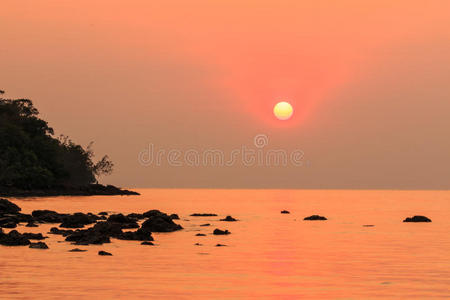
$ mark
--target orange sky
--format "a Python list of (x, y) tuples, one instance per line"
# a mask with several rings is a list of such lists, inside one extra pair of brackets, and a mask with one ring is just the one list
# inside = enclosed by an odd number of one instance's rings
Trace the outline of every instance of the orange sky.
[[(94, 139), (97, 153), (108, 153), (116, 164), (116, 172), (105, 181), (127, 186), (293, 187), (337, 187), (448, 188), (450, 145), (448, 140), (450, 124), (450, 22), (450, 1), (442, 1), (185, 1), (24, 1), (4, 0), (0, 12), (0, 88), (7, 91), (7, 97), (30, 97), (57, 132), (66, 134), (83, 145)], [(194, 149), (217, 148), (226, 152), (242, 145), (252, 145), (255, 134), (266, 134), (275, 149), (302, 149), (309, 167), (272, 168), (235, 166), (229, 167), (142, 167), (137, 160), (138, 153), (150, 143), (160, 148)], [(282, 123), (272, 116), (272, 107), (279, 100), (290, 100), (296, 112), (291, 120)]]

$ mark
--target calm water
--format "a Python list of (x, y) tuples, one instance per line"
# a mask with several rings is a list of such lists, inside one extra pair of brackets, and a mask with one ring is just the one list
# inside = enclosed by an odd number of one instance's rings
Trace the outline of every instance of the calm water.
[[(85, 299), (137, 298), (198, 299), (273, 298), (277, 299), (322, 298), (366, 299), (371, 298), (412, 298), (425, 299), (450, 297), (450, 191), (312, 191), (290, 190), (153, 190), (140, 190), (142, 196), (120, 197), (65, 197), (38, 199), (12, 199), (26, 214), (35, 209), (51, 209), (61, 212), (97, 212), (104, 211), (131, 213), (156, 209), (181, 215), (179, 222), (185, 229), (178, 232), (154, 235), (156, 246), (141, 246), (140, 242), (112, 240), (111, 244), (99, 246), (74, 246), (62, 241), (62, 236), (48, 235), (49, 250), (30, 249), (26, 247), (0, 247), (0, 298)], [(402, 223), (403, 218), (421, 213), (432, 219), (432, 223)], [(320, 214), (329, 218), (327, 222), (306, 222), (301, 219), (312, 214)], [(37, 228), (17, 227), (20, 232), (47, 232), (52, 225), (44, 225)], [(196, 212), (216, 212), (220, 217), (200, 218), (188, 216)], [(228, 229), (233, 233), (227, 236), (211, 236), (213, 228)], [(230, 214), (241, 222), (219, 222), (218, 218)], [(113, 253), (112, 257), (97, 256), (98, 249)], [(73, 253), (67, 251), (75, 247), (87, 249), (89, 252)], [(290, 215), (279, 214), (282, 209), (290, 210)], [(212, 227), (198, 227), (204, 223), (211, 223)], [(228, 247), (214, 247), (218, 242)], [(362, 227), (372, 223), (376, 227)], [(208, 236), (197, 237), (200, 232)], [(204, 246), (194, 246), (198, 242)]]

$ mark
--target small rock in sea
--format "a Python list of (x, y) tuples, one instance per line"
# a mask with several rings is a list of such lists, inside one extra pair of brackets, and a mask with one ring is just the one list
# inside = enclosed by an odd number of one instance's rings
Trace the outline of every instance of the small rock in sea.
[(49, 248), (46, 243), (42, 242), (38, 242), (36, 243), (31, 243), (29, 246), (29, 248), (38, 249), (49, 249)]
[(290, 212), (286, 210), (282, 210), (281, 213), (282, 214), (290, 214)]
[(215, 229), (213, 233), (215, 235), (225, 235), (230, 234), (232, 233), (227, 230), (223, 230), (225, 231), (219, 229)]
[(0, 243), (1, 245), (10, 246), (22, 246), (29, 245), (30, 243), (29, 239), (28, 239), (21, 234), (15, 230), (11, 230), (8, 234), (3, 233), (3, 232), (0, 227)]
[(415, 216), (406, 218), (406, 219), (402, 221), (405, 222), (432, 222), (431, 219), (427, 218), (428, 217), (422, 216), (417, 215)]
[(29, 227), (38, 227), (38, 225), (31, 221), (29, 222), (24, 226)]
[(198, 225), (204, 227), (206, 226), (210, 226), (212, 224), (207, 223), (205, 224)]
[(42, 222), (49, 223), (59, 223), (63, 222), (64, 217), (66, 217), (69, 215), (65, 214), (60, 214), (54, 211), (48, 210), (35, 210), (32, 212), (32, 216), (33, 216), (35, 220)]
[(171, 232), (183, 229), (181, 225), (174, 223), (172, 219), (166, 214), (159, 212), (159, 214), (151, 215), (147, 220), (142, 223), (141, 228), (148, 231), (153, 232)]
[(365, 225), (361, 225), (364, 227), (375, 227), (375, 225), (372, 225), (369, 224)]
[(91, 214), (86, 214), (79, 212), (78, 212), (71, 215), (69, 215), (62, 217), (62, 222), (59, 226), (59, 227), (66, 228), (82, 228), (86, 225), (92, 224), (96, 222), (96, 221), (100, 218), (96, 216)]
[(88, 251), (84, 249), (75, 248), (73, 249), (67, 251), (69, 252), (84, 252)]
[(202, 246), (202, 244), (198, 243), (193, 244), (197, 246)]
[(305, 217), (304, 220), (313, 220), (311, 221), (320, 220), (327, 220), (327, 218), (322, 216), (316, 215), (311, 215), (313, 216)]
[(152, 241), (154, 240), (152, 236), (150, 231), (140, 228), (136, 231), (129, 231), (114, 235), (114, 237), (115, 237), (122, 240), (128, 240), (147, 241)]
[(216, 247), (221, 247), (228, 246), (223, 244), (218, 243), (220, 244), (216, 244)]
[(231, 216), (227, 216), (226, 218), (220, 220), (220, 221), (224, 221), (231, 222), (237, 221), (237, 219), (236, 219)]
[(140, 244), (142, 245), (155, 245), (153, 243), (148, 241), (145, 241)]
[(74, 230), (65, 230), (54, 227), (52, 227), (48, 233), (49, 234), (55, 234), (64, 236), (64, 237), (73, 233), (74, 233)]
[(195, 235), (197, 236), (206, 236), (206, 234), (199, 233), (197, 234)]
[(98, 215), (103, 216), (109, 215), (108, 214), (108, 212), (99, 212)]
[(172, 220), (179, 220), (180, 219), (178, 215), (176, 214), (171, 214), (170, 217)]
[(10, 217), (3, 217), (1, 218), (0, 219), (0, 227), (5, 228), (15, 228), (17, 226), (18, 220), (16, 218)]
[(190, 216), (199, 217), (206, 217), (217, 216), (217, 214), (211, 213), (193, 213), (195, 214), (191, 214)]
[(105, 256), (112, 256), (112, 254), (108, 252), (104, 251), (100, 251), (99, 250), (98, 255)]

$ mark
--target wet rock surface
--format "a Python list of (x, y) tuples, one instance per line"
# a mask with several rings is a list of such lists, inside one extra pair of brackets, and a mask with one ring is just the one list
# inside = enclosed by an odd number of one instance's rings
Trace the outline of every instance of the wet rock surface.
[(226, 218), (222, 219), (219, 220), (221, 221), (225, 221), (230, 222), (239, 221), (231, 216), (227, 216)]
[(49, 248), (46, 243), (42, 242), (39, 242), (35, 243), (30, 243), (29, 248), (38, 249), (49, 249)]
[(403, 222), (432, 222), (431, 219), (427, 218), (426, 216), (416, 215), (417, 216), (409, 217), (403, 220)]
[(317, 215), (311, 215), (313, 216), (305, 217), (304, 220), (310, 221), (314, 221), (318, 220), (320, 221), (324, 220), (327, 220), (327, 218), (323, 216)]
[(227, 235), (232, 233), (227, 230), (225, 230), (215, 229), (213, 232), (214, 235)]
[(190, 216), (199, 217), (208, 217), (217, 216), (217, 214), (211, 213), (193, 213), (195, 214), (191, 214)]

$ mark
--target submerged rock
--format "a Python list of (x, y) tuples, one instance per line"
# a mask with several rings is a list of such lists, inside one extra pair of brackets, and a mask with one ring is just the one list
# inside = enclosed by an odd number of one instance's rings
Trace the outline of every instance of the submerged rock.
[(84, 230), (77, 230), (67, 236), (65, 240), (68, 241), (72, 241), (76, 244), (84, 245), (93, 244), (97, 244), (110, 243), (110, 237), (115, 237), (119, 236), (123, 233), (120, 224), (107, 222), (99, 222), (91, 228)]
[(15, 204), (6, 199), (2, 198), (0, 198), (0, 214), (16, 214), (20, 212), (21, 210), (21, 208)]
[(46, 243), (42, 242), (39, 242), (35, 243), (30, 243), (29, 248), (38, 249), (49, 249), (49, 248)]
[(199, 233), (197, 234), (195, 235), (197, 236), (206, 236), (206, 234)]
[(221, 221), (225, 221), (230, 222), (239, 221), (231, 216), (227, 216), (226, 218), (219, 220)]
[(151, 242), (149, 241), (145, 241), (140, 244), (142, 245), (155, 245)]
[(84, 249), (75, 248), (73, 249), (67, 251), (69, 252), (84, 252), (88, 251)]
[(227, 230), (225, 230), (215, 229), (213, 233), (215, 235), (225, 235), (230, 234), (232, 233)]
[(402, 221), (405, 222), (432, 222), (431, 219), (428, 218), (424, 216), (417, 215), (415, 216), (406, 218), (406, 219)]
[(290, 212), (286, 210), (283, 210), (279, 213), (284, 214), (290, 214)]
[(323, 216), (315, 215), (311, 215), (313, 216), (305, 217), (304, 220), (313, 220), (311, 221), (320, 220), (327, 220), (327, 218)]
[(364, 227), (375, 227), (375, 225), (367, 224), (365, 225), (361, 225)]
[(218, 243), (220, 244), (216, 244), (216, 247), (221, 247), (228, 246), (223, 244)]
[(171, 232), (183, 229), (181, 225), (174, 223), (172, 219), (168, 215), (164, 214), (160, 215), (157, 215), (149, 217), (143, 224), (142, 222), (141, 228), (151, 232)]
[(195, 214), (191, 214), (190, 216), (199, 217), (206, 217), (217, 216), (217, 214), (211, 213), (193, 213)]
[(17, 231), (15, 230), (10, 231), (8, 234), (3, 233), (3, 232), (0, 228), (0, 243), (1, 245), (10, 246), (25, 246), (30, 244), (30, 243), (29, 239), (28, 239)]
[(204, 227), (212, 225), (208, 223), (204, 224), (198, 225)]
[(99, 250), (98, 255), (105, 256), (112, 256), (112, 254), (108, 252), (104, 251), (100, 251)]

